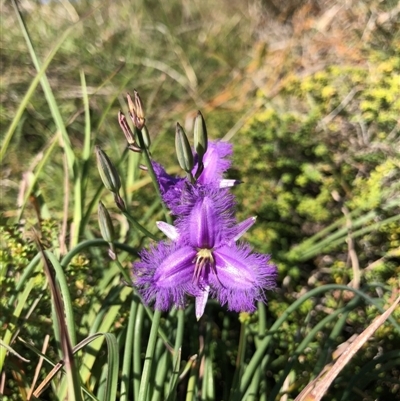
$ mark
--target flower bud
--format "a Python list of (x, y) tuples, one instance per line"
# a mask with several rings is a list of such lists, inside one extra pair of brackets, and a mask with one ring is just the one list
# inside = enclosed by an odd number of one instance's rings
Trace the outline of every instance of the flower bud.
[(141, 131), (144, 144), (148, 150), (150, 146), (151, 145), (151, 141), (150, 137), (149, 132), (146, 125), (144, 125)]
[(177, 123), (176, 127), (175, 144), (178, 161), (181, 168), (188, 173), (191, 173), (194, 165), (194, 161), (192, 151), (189, 142), (185, 133), (182, 127)]
[(140, 130), (142, 129), (145, 123), (144, 113), (143, 108), (142, 102), (139, 95), (135, 89), (134, 91), (134, 98), (133, 100), (129, 93), (127, 96), (128, 105), (130, 116), (135, 126)]
[(116, 169), (104, 151), (101, 150), (99, 146), (96, 146), (95, 149), (98, 171), (99, 169), (100, 176), (104, 185), (107, 189), (115, 194), (118, 194), (121, 187), (121, 183), (120, 178)]
[(100, 230), (102, 235), (103, 239), (109, 243), (113, 242), (115, 238), (115, 233), (111, 218), (108, 212), (108, 211), (101, 201), (99, 201), (98, 206), (98, 218)]
[(207, 150), (208, 142), (207, 131), (205, 122), (203, 116), (199, 110), (195, 119), (194, 126), (194, 148), (200, 160), (202, 160)]
[(145, 121), (145, 116), (141, 99), (137, 91), (135, 89), (134, 92), (134, 96), (135, 108), (136, 114), (138, 118), (142, 123), (143, 126)]
[(118, 120), (121, 128), (124, 133), (125, 136), (128, 143), (128, 148), (133, 151), (137, 152), (141, 152), (141, 148), (139, 146), (136, 141), (133, 133), (131, 129), (128, 124), (124, 114), (120, 111), (119, 110), (118, 116)]

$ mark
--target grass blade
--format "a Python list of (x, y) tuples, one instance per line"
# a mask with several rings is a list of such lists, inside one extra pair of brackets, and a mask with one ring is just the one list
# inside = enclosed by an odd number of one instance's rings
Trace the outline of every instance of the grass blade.
[[(78, 371), (75, 366), (73, 351), (67, 325), (64, 316), (64, 307), (62, 297), (56, 281), (52, 265), (49, 257), (51, 254), (45, 251), (37, 235), (35, 234), (36, 243), (42, 256), (44, 267), (51, 293), (53, 304), (56, 311), (56, 314), (60, 331), (61, 347), (63, 355), (64, 365), (65, 363), (69, 391), (68, 396), (68, 401), (83, 401)], [(52, 257), (53, 260), (56, 259)]]
[[(74, 164), (75, 156), (72, 150), (71, 145), (66, 128), (49, 83), (46, 75), (44, 72), (40, 80), (41, 84), (52, 115), (58, 130), (61, 134), (65, 152), (68, 162), (69, 172), (71, 179), (74, 175), (73, 166)], [(41, 64), (36, 54), (27, 29), (16, 1), (12, 0), (13, 5), (24, 37), (26, 41), (30, 55), (37, 71), (41, 71)]]

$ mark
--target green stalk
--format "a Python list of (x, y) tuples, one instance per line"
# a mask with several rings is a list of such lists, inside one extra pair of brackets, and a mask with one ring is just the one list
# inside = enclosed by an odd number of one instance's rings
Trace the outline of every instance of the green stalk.
[(4, 138), (0, 151), (0, 160), (3, 160), (8, 148), (8, 146), (17, 127), (19, 122), (20, 122), (25, 109), (36, 88), (54, 57), (57, 52), (65, 40), (73, 30), (75, 28), (75, 24), (74, 24), (67, 28), (53, 47), (46, 58), (34, 79), (32, 81), (25, 95), (20, 103), (9, 128)]
[(171, 224), (172, 220), (169, 211), (162, 200), (161, 192), (160, 189), (159, 184), (154, 171), (151, 161), (150, 155), (148, 150), (146, 146), (145, 145), (142, 134), (140, 130), (137, 130), (138, 134), (138, 138), (139, 142), (147, 169), (157, 193), (157, 194), (161, 201), (162, 207), (164, 211), (165, 216), (167, 223)]
[(131, 373), (132, 362), (132, 358), (134, 339), (134, 333), (136, 317), (138, 309), (139, 301), (137, 297), (133, 294), (129, 316), (125, 343), (121, 382), (120, 391), (120, 401), (129, 401), (129, 384)]
[(138, 401), (146, 401), (147, 393), (149, 388), (151, 368), (153, 363), (154, 353), (158, 335), (158, 327), (160, 322), (161, 316), (161, 310), (155, 310), (153, 317), (153, 321), (151, 327), (150, 335), (147, 348), (146, 353), (142, 376), (139, 390)]
[(142, 304), (139, 304), (136, 318), (135, 323), (133, 341), (133, 386), (134, 400), (138, 400), (140, 384), (140, 378), (142, 374), (141, 357), (141, 351), (142, 333), (144, 317), (144, 308)]
[(139, 231), (140, 231), (146, 236), (156, 241), (158, 241), (158, 239), (155, 235), (150, 232), (145, 228), (138, 222), (125, 210), (121, 210), (124, 215), (128, 220), (134, 227), (136, 229)]
[(57, 134), (49, 141), (50, 143), (43, 157), (40, 161), (36, 167), (35, 173), (33, 176), (33, 178), (25, 192), (25, 195), (19, 210), (16, 220), (17, 224), (20, 221), (25, 207), (32, 192), (39, 176), (45, 165), (55, 149), (57, 142)]
[(232, 389), (231, 393), (235, 394), (238, 391), (238, 387), (240, 382), (241, 375), (243, 370), (243, 365), (245, 353), (246, 335), (246, 325), (245, 323), (241, 323), (240, 335), (239, 340), (238, 348), (238, 352), (236, 360), (236, 368), (233, 379), (232, 384)]
[[(258, 347), (260, 342), (265, 335), (267, 329), (266, 324), (266, 305), (262, 302), (258, 302), (258, 338), (255, 339), (256, 347)], [(249, 388), (249, 395), (247, 399), (250, 401), (256, 401), (260, 398), (258, 397), (262, 371), (262, 366), (260, 365), (254, 375), (253, 379)]]
[[(109, 243), (102, 239), (93, 239), (89, 240), (83, 241), (78, 244), (66, 254), (60, 262), (61, 266), (66, 267), (72, 260), (76, 255), (80, 253), (87, 248), (93, 247), (104, 246), (109, 246)], [(114, 242), (113, 244), (116, 248), (124, 250), (133, 255), (138, 255), (136, 249), (132, 248), (125, 244)]]
[(174, 401), (176, 397), (176, 387), (178, 382), (179, 376), (181, 357), (181, 349), (183, 340), (184, 330), (185, 311), (183, 309), (179, 309), (177, 313), (178, 322), (174, 349), (173, 360), (173, 369), (171, 377), (169, 384), (168, 395), (167, 401)]
[[(187, 389), (185, 401), (194, 401), (196, 398), (196, 386), (198, 375), (198, 366), (199, 362), (197, 361), (193, 363), (192, 363), (190, 368), (191, 370), (190, 377), (189, 377)], [(202, 356), (200, 356), (199, 361), (201, 357)]]
[[(74, 166), (75, 156), (72, 150), (68, 134), (51, 88), (45, 73), (43, 73), (40, 80), (42, 88), (50, 109), (51, 113), (62, 138), (64, 150), (67, 158), (70, 177), (74, 177), (73, 164)], [(11, 0), (14, 7), (21, 30), (26, 41), (29, 52), (34, 65), (38, 73), (41, 71), (41, 63), (37, 57), (31, 40), (26, 26), (21, 13), (15, 0)]]
[[(36, 281), (32, 278), (28, 283), (23, 292), (19, 293), (18, 302), (14, 311), (11, 321), (7, 326), (4, 336), (2, 340), (6, 345), (10, 345), (10, 342), (13, 334), (13, 330), (17, 330), (16, 324), (18, 324), (18, 320), (21, 314), (24, 307), (27, 303), (29, 295), (33, 288)], [(0, 346), (0, 373), (2, 370), (7, 351), (4, 347)]]
[(165, 380), (168, 369), (169, 363), (169, 353), (164, 346), (164, 351), (157, 361), (155, 380), (155, 384), (153, 392), (151, 401), (159, 401), (163, 399), (162, 394), (163, 396), (164, 384)]
[[(276, 399), (282, 386), (284, 381), (288, 375), (293, 366), (297, 361), (298, 356), (301, 355), (318, 333), (332, 321), (337, 320), (339, 315), (339, 326), (341, 326), (341, 319), (343, 316), (347, 318), (348, 313), (357, 305), (361, 298), (356, 297), (343, 308), (340, 308), (334, 311), (332, 314), (328, 315), (315, 325), (312, 329), (301, 342), (298, 346), (293, 354), (286, 364), (278, 382), (277, 382), (269, 395), (271, 399)], [(332, 337), (333, 330), (330, 337)], [(318, 372), (322, 369), (320, 368)]]
[(73, 314), (73, 309), (72, 302), (70, 294), (66, 277), (63, 270), (62, 266), (58, 261), (54, 254), (46, 251), (46, 255), (52, 264), (55, 271), (57, 280), (59, 284), (62, 296), (63, 304), (64, 302), (65, 317), (68, 333), (72, 346), (76, 346), (76, 337), (75, 322)]
[[(343, 285), (333, 284), (329, 284), (311, 290), (305, 294), (286, 309), (284, 313), (279, 317), (270, 329), (268, 334), (260, 343), (259, 347), (254, 354), (243, 375), (241, 378), (239, 387), (235, 392), (234, 400), (240, 400), (242, 396), (246, 391), (251, 381), (254, 374), (265, 355), (266, 351), (272, 340), (272, 333), (278, 330), (281, 325), (289, 316), (293, 312), (298, 308), (308, 299), (314, 297), (318, 294), (333, 290), (351, 291), (363, 298), (370, 304), (375, 306), (381, 313), (384, 313), (383, 308), (378, 305), (371, 297), (356, 289)], [(389, 319), (396, 329), (400, 332), (400, 326), (391, 315)]]

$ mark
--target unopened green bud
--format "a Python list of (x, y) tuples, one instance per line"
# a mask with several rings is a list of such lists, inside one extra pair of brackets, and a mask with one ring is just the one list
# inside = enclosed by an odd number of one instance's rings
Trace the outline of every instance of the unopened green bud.
[(120, 178), (116, 169), (104, 151), (101, 150), (99, 146), (96, 146), (95, 149), (98, 171), (99, 169), (100, 176), (104, 185), (107, 189), (115, 194), (118, 194), (121, 187), (121, 183)]
[(203, 116), (199, 110), (195, 119), (194, 126), (194, 148), (200, 160), (202, 160), (207, 150), (208, 142), (207, 131), (205, 122)]
[(175, 144), (178, 161), (181, 168), (188, 173), (192, 171), (194, 164), (193, 154), (188, 140), (186, 135), (182, 127), (177, 122), (176, 129)]
[(149, 132), (146, 125), (144, 125), (141, 131), (144, 144), (148, 150), (150, 146), (151, 145), (151, 141), (150, 137)]
[(108, 211), (101, 201), (99, 201), (98, 206), (98, 218), (100, 230), (102, 235), (103, 239), (109, 243), (113, 242), (115, 238), (115, 233), (111, 218)]
[(118, 116), (118, 120), (121, 128), (124, 133), (125, 136), (128, 143), (128, 148), (133, 151), (137, 152), (141, 152), (141, 149), (137, 143), (134, 135), (126, 119), (124, 114), (120, 111), (119, 110)]

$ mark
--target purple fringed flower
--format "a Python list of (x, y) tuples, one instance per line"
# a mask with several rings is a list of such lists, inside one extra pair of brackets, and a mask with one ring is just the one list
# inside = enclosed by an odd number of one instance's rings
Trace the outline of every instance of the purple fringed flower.
[(254, 224), (255, 218), (251, 217), (238, 225), (233, 216), (233, 197), (225, 189), (210, 189), (210, 187), (192, 187), (183, 191), (180, 205), (177, 209), (179, 216), (174, 226), (158, 221), (158, 228), (170, 238), (173, 242), (161, 242), (147, 250), (141, 252), (141, 261), (134, 263), (135, 283), (145, 302), (149, 303), (154, 301), (157, 309), (166, 310), (173, 306), (184, 307), (186, 295), (195, 296), (197, 320), (203, 315), (208, 296), (218, 299), (222, 305), (227, 304), (229, 310), (251, 312), (255, 310), (255, 301), (265, 300), (263, 289), (274, 289), (277, 272), (275, 266), (269, 263), (269, 255), (253, 253), (249, 245), (235, 242)]
[[(203, 158), (203, 162), (204, 168), (201, 174), (196, 181), (196, 186), (210, 186), (216, 188), (222, 188), (231, 187), (239, 182), (236, 180), (223, 179), (223, 175), (231, 165), (229, 158), (232, 153), (232, 144), (220, 141), (213, 142), (211, 140), (208, 144), (208, 148)], [(175, 209), (176, 205), (179, 204), (182, 191), (188, 180), (184, 178), (170, 176), (161, 165), (156, 162), (152, 162), (155, 173), (159, 184), (162, 197), (166, 205), (176, 214)], [(198, 167), (197, 160), (197, 155), (195, 155), (195, 165), (191, 174), (195, 175)]]

